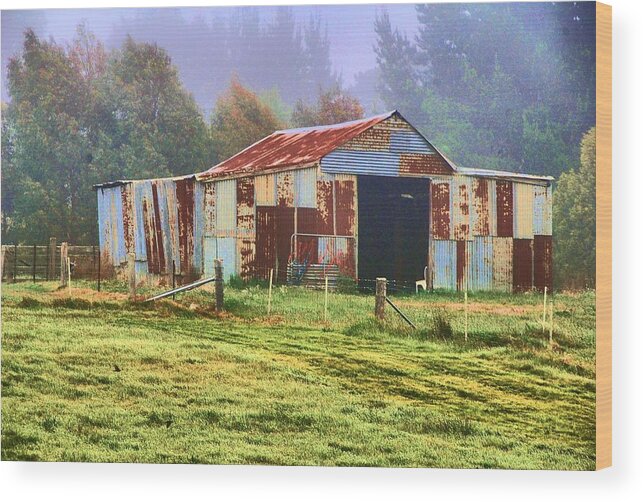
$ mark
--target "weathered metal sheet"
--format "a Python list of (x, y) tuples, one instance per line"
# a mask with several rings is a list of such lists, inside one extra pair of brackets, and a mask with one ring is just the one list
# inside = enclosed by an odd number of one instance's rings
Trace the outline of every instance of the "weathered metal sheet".
[(471, 254), (471, 261), (472, 269), (471, 274), (470, 289), (474, 291), (487, 291), (493, 289), (493, 237), (487, 236), (475, 236), (473, 242), (473, 250)]
[(204, 210), (203, 214), (204, 222), (204, 236), (208, 237), (216, 235), (217, 226), (216, 205), (217, 200), (216, 197), (216, 192), (217, 182), (209, 182), (207, 183), (203, 183), (204, 189)]
[(452, 204), (451, 211), (453, 239), (458, 240), (467, 240), (471, 239), (470, 206), (471, 180), (469, 177), (457, 176), (452, 179), (451, 184), (451, 198)]
[(538, 185), (534, 187), (535, 195), (533, 213), (533, 231), (534, 235), (552, 235), (552, 207), (551, 186), (540, 186)]
[(321, 170), (328, 173), (342, 173), (360, 175), (368, 175), (389, 176), (396, 177), (400, 175), (400, 155), (388, 152), (382, 151), (350, 150), (337, 149), (331, 152), (321, 159)]
[(276, 206), (276, 174), (269, 174), (267, 175), (255, 176), (255, 183), (256, 205), (259, 206)]
[(474, 265), (472, 256), (473, 252), (473, 241), (466, 241), (460, 240), (456, 242), (456, 282), (458, 291), (471, 290), (472, 288), (472, 282)]
[(245, 177), (237, 179), (236, 187), (237, 191), (236, 195), (237, 205), (237, 235), (246, 239), (253, 238), (255, 231), (255, 190), (253, 177)]
[(294, 177), (295, 185), (294, 189), (295, 195), (295, 207), (311, 208), (315, 208), (317, 199), (317, 168), (310, 168), (294, 171)]
[(193, 270), (194, 236), (194, 184), (195, 182), (193, 178), (183, 178), (175, 181), (178, 221), (178, 230), (179, 252), (181, 267), (181, 273), (186, 277), (199, 272)]
[(399, 171), (401, 176), (409, 175), (410, 176), (424, 176), (440, 174), (448, 174), (452, 171), (445, 163), (443, 159), (436, 154), (401, 153), (399, 163)]
[(235, 236), (237, 219), (236, 180), (232, 179), (216, 182), (216, 235), (223, 237), (231, 237)]
[(496, 182), (496, 193), (497, 229), (497, 236), (502, 237), (513, 237), (513, 229), (514, 225), (513, 220), (513, 185), (512, 181), (498, 180)]
[(351, 140), (341, 145), (341, 148), (345, 150), (358, 150), (381, 151), (388, 151), (390, 146), (391, 131), (387, 128), (385, 129), (373, 127), (363, 132)]
[(275, 223), (276, 243), (276, 276), (282, 283), (286, 281), (287, 268), (291, 255), (291, 238), (295, 231), (295, 219), (294, 217), (295, 209), (291, 207), (277, 207), (275, 210)]
[(550, 292), (553, 288), (553, 247), (551, 235), (535, 235), (533, 244), (534, 250), (534, 287), (542, 292), (546, 286)]
[(507, 292), (511, 292), (513, 287), (513, 238), (509, 237), (493, 237), (492, 251), (493, 255), (493, 289), (496, 291)]
[(237, 274), (236, 256), (237, 258), (236, 239), (232, 237), (204, 237), (204, 275), (210, 277), (214, 275), (215, 271), (215, 259), (219, 259), (223, 261), (223, 275), (225, 281), (229, 280), (231, 276)]
[(339, 269), (340, 274), (350, 277), (356, 278), (355, 269), (355, 243), (354, 239), (339, 237), (320, 237), (318, 240), (318, 262), (327, 265), (336, 265)]
[(270, 269), (275, 267), (276, 263), (276, 207), (257, 207), (256, 236), (256, 272), (258, 277), (268, 279)]
[[(309, 236), (297, 236), (297, 261), (300, 263), (317, 263), (318, 257), (318, 241), (317, 237)], [(317, 229), (318, 216), (316, 208), (297, 208), (296, 214), (297, 216), (297, 226), (296, 230), (298, 234), (318, 234)]]
[(514, 238), (523, 239), (533, 239), (534, 202), (535, 198), (534, 189), (534, 185), (530, 184), (515, 182), (514, 185)]
[(255, 276), (255, 258), (256, 248), (254, 239), (238, 239), (238, 250), (239, 254), (237, 262), (238, 264), (238, 272), (241, 278), (245, 280), (249, 280)]
[(494, 180), (479, 178), (472, 178), (471, 182), (472, 188), (471, 215), (472, 236), (487, 236), (494, 235), (496, 210), (495, 199), (495, 184)]
[(133, 202), (132, 189), (132, 184), (126, 184), (120, 187), (121, 197), (121, 207), (123, 223), (123, 230), (125, 253), (134, 252), (134, 229), (133, 210), (132, 206)]
[(174, 262), (177, 274), (181, 272), (181, 268), (179, 248), (178, 219), (178, 210), (176, 200), (176, 188), (173, 180), (159, 180), (157, 186), (159, 193), (164, 195), (160, 198), (164, 201), (160, 204), (161, 212), (161, 224), (164, 234), (164, 246), (166, 258), (166, 265), (168, 274), (172, 273), (172, 263)]
[(514, 239), (513, 246), (513, 288), (514, 292), (521, 292), (531, 290), (533, 286), (533, 240), (529, 239)]
[(352, 176), (337, 176), (335, 182), (335, 206), (336, 210), (335, 221), (335, 235), (350, 236), (355, 235), (356, 203), (356, 179)]
[(317, 233), (327, 235), (334, 235), (334, 204), (333, 175), (327, 175), (325, 174), (317, 179), (317, 204), (318, 216)]
[(433, 267), (433, 272), (432, 283), (434, 289), (438, 289), (455, 290), (457, 285), (456, 278), (456, 262), (457, 246), (456, 241), (450, 240), (441, 240), (433, 239), (431, 242), (431, 248)]
[(431, 182), (431, 233), (433, 238), (437, 239), (448, 240), (451, 234), (450, 227), (450, 181), (443, 182)]
[(137, 261), (147, 261), (147, 245), (145, 229), (145, 224), (144, 201), (149, 198), (151, 199), (151, 190), (147, 191), (150, 187), (149, 182), (141, 181), (132, 182), (133, 202), (133, 211), (134, 215), (132, 219), (134, 223), (134, 250)]
[(101, 251), (101, 259), (105, 265), (112, 265), (117, 266), (126, 260), (126, 253), (123, 223), (123, 211), (121, 190), (120, 186), (108, 188), (100, 188), (97, 190), (99, 226), (99, 243)]
[(290, 208), (294, 207), (294, 175), (292, 171), (277, 173), (277, 205), (281, 207), (286, 207)]
[(158, 197), (156, 188), (153, 182), (145, 183), (145, 192), (142, 202), (143, 219), (148, 272), (152, 274), (159, 274), (164, 270), (165, 264), (165, 256), (163, 246), (158, 203)]
[(368, 129), (394, 115), (394, 111), (384, 114), (364, 119), (326, 126), (318, 126), (280, 131), (277, 131), (207, 171), (199, 175), (199, 179), (204, 180), (233, 173), (246, 172), (256, 172), (277, 167), (290, 167), (306, 165), (320, 160), (323, 156), (349, 141)]
[(422, 136), (413, 130), (393, 130), (390, 134), (390, 150), (392, 153), (405, 154), (435, 154), (436, 152)]
[(194, 236), (193, 238), (194, 246), (192, 257), (192, 265), (196, 274), (199, 275), (203, 272), (203, 264), (202, 260), (203, 254), (202, 246), (204, 231), (204, 225), (205, 223), (203, 218), (204, 210), (204, 206), (205, 188), (203, 184), (198, 182), (194, 182), (194, 199), (193, 220)]

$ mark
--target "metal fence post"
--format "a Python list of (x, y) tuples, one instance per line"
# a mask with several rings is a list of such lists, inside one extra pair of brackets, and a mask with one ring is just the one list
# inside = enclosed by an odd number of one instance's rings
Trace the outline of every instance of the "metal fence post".
[(133, 301), (136, 299), (136, 278), (135, 257), (135, 253), (128, 253), (127, 257), (128, 271), (129, 299)]
[(62, 242), (61, 245), (60, 276), (60, 286), (63, 287), (67, 286), (68, 280), (67, 269), (68, 247), (68, 242)]
[(385, 315), (386, 295), (386, 278), (377, 278), (376, 281), (375, 313), (375, 317), (378, 319), (384, 319)]
[(223, 309), (224, 298), (223, 269), (223, 261), (219, 259), (215, 259), (214, 263), (215, 271), (215, 310), (220, 313)]

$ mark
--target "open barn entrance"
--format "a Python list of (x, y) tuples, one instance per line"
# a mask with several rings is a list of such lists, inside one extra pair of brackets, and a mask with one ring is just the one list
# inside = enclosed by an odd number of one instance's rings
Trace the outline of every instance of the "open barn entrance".
[(368, 287), (376, 277), (385, 277), (393, 282), (392, 287), (415, 289), (415, 280), (422, 279), (427, 260), (429, 241), (429, 191), (430, 181), (426, 179), (372, 176), (358, 176), (358, 275), (361, 285)]

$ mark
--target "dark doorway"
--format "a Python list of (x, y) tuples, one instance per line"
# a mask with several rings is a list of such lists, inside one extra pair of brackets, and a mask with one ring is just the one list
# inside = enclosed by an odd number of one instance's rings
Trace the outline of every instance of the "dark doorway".
[(429, 194), (430, 180), (419, 179), (370, 176), (358, 176), (358, 276), (364, 286), (368, 286), (375, 277), (385, 277), (397, 288), (414, 288), (415, 281), (423, 278), (424, 269), (427, 263), (429, 239)]

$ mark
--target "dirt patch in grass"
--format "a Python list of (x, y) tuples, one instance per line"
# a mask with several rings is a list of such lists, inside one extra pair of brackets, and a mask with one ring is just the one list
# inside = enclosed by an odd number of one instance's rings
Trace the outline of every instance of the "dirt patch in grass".
[[(474, 313), (482, 313), (502, 315), (520, 315), (531, 314), (542, 310), (542, 306), (538, 305), (515, 305), (497, 304), (469, 302), (469, 312)], [(401, 300), (397, 303), (401, 306), (433, 309), (464, 310), (464, 303), (442, 302), (431, 303), (416, 301)]]
[[(75, 288), (71, 287), (71, 298), (80, 298), (85, 300), (94, 302), (111, 301), (124, 301), (128, 299), (128, 295), (123, 293), (98, 291), (87, 288)], [(70, 293), (67, 288), (61, 288), (50, 293), (51, 296), (61, 298), (70, 298)]]

